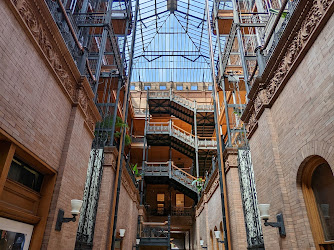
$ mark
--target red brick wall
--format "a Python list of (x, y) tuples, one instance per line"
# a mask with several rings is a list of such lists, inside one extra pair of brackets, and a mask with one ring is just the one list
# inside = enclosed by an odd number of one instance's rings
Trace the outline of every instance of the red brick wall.
[(71, 103), (59, 86), (50, 70), (21, 25), (17, 20), (5, 1), (0, 1), (0, 8), (0, 127), (58, 172), (57, 182), (52, 201), (42, 249), (73, 249), (77, 230), (77, 222), (64, 224), (60, 233), (54, 230), (56, 217), (59, 208), (65, 209), (65, 216), (70, 216), (70, 199), (82, 199), (83, 191), (92, 139), (92, 135), (84, 124), (84, 115), (77, 107), (72, 107)]
[[(109, 233), (109, 216), (112, 205), (115, 180), (115, 170), (117, 161), (116, 160), (118, 155), (117, 150), (113, 147), (105, 148), (105, 153), (104, 166), (98, 207), (95, 228), (93, 244), (94, 249), (105, 249)], [(137, 233), (137, 228), (139, 196), (136, 195), (138, 191), (134, 189), (134, 185), (127, 176), (126, 170), (124, 165), (122, 179), (122, 183), (120, 191), (116, 234), (118, 234), (120, 229), (126, 229), (125, 235), (122, 242), (122, 249), (131, 249), (135, 245)]]
[(42, 59), (7, 5), (4, 0), (0, 4), (0, 112), (0, 127), (51, 166), (55, 169), (58, 169), (65, 138), (65, 135), (70, 116), (71, 108), (71, 104), (60, 88)]
[(250, 140), (259, 203), (271, 203), (270, 212), (274, 221), (276, 213), (283, 212), (288, 237), (284, 239), (279, 237), (277, 228), (263, 227), (265, 246), (269, 249), (314, 249), (314, 243), (308, 219), (301, 187), (297, 180), (297, 176), (301, 171), (300, 166), (304, 159), (312, 155), (318, 155), (327, 160), (334, 172), (334, 152), (333, 148), (334, 142), (334, 77), (333, 73), (334, 63), (334, 16), (332, 16), (281, 93), (271, 109), (266, 109), (259, 120), (258, 128)]

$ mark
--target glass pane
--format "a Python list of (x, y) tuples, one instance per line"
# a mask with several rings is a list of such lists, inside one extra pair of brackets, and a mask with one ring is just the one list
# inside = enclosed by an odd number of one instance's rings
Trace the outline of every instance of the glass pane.
[(334, 240), (334, 197), (333, 193), (334, 189), (334, 177), (332, 172), (328, 164), (323, 164), (318, 166), (314, 172), (312, 178), (312, 187), (315, 197), (317, 204), (318, 209), (325, 237), (325, 240)]
[(178, 90), (183, 90), (183, 86), (181, 85), (179, 85), (175, 88)]
[(164, 202), (164, 194), (157, 194), (157, 201), (160, 202)]
[(184, 194), (176, 194), (176, 207), (184, 207)]
[(43, 175), (35, 170), (30, 166), (22, 161), (16, 157), (14, 157), (9, 170), (8, 175), (8, 179), (18, 182), (38, 192), (39, 192), (42, 184), (43, 179)]

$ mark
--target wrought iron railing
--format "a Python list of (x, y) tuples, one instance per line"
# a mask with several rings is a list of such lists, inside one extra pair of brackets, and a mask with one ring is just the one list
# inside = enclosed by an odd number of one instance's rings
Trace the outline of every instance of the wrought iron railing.
[(168, 221), (162, 222), (164, 223), (156, 222), (140, 222), (139, 229), (140, 232), (139, 233), (140, 238), (163, 238), (170, 239), (170, 214), (168, 217)]
[[(169, 134), (169, 135), (174, 137), (186, 144), (194, 148), (195, 148), (195, 142), (196, 144), (195, 136), (189, 132), (186, 131), (180, 128), (175, 125), (170, 121), (168, 122), (149, 122), (146, 131), (149, 134)], [(198, 147), (202, 149), (216, 149), (217, 145), (216, 138), (212, 137), (197, 137)]]
[(196, 103), (193, 101), (175, 94), (175, 92), (174, 94), (171, 88), (169, 91), (150, 91), (149, 94), (149, 99), (158, 99), (162, 98), (165, 99), (169, 99), (174, 102), (192, 111), (196, 109), (198, 110), (196, 111), (213, 111), (214, 109), (213, 105), (210, 103), (206, 102), (200, 103)]
[(71, 17), (69, 18), (62, 6), (60, 6), (58, 1), (49, 0), (45, 0), (46, 3), (54, 20), (58, 27), (60, 32), (62, 35), (68, 49), (77, 65), (79, 64), (79, 60), (80, 60), (83, 52), (77, 39), (75, 32), (77, 28), (74, 23), (71, 23)]
[(276, 31), (273, 33), (271, 37), (270, 37), (266, 39), (270, 39), (269, 45), (270, 44), (271, 44), (265, 52), (265, 61), (268, 62), (279, 41), (280, 40), (282, 35), (294, 12), (300, 0), (293, 0), (288, 2), (288, 6), (287, 13), (285, 17), (283, 22), (278, 24), (276, 27), (274, 27)]
[(145, 162), (144, 171), (144, 175), (147, 176), (167, 176), (172, 179), (173, 179), (178, 182), (185, 186), (189, 189), (195, 192), (197, 192), (197, 191), (196, 187), (192, 185), (193, 181), (197, 178), (193, 176), (182, 169), (174, 165), (172, 161), (168, 161), (166, 162)]
[(193, 216), (194, 214), (194, 208), (192, 207), (176, 207), (176, 206), (171, 208), (171, 215), (174, 216)]

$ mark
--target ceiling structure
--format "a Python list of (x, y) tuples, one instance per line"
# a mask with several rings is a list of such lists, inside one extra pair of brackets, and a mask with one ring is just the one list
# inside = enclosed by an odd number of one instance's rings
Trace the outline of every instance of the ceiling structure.
[[(210, 67), (210, 46), (209, 42), (206, 9), (206, 0), (139, 0), (139, 8), (134, 52), (133, 57), (133, 66), (132, 81), (153, 82), (212, 82), (212, 77)], [(212, 33), (214, 57), (216, 63), (218, 59), (216, 36)], [(127, 44), (127, 51), (130, 52), (131, 37), (129, 36)], [(211, 17), (213, 1), (209, 1), (209, 10)], [(134, 0), (131, 7), (135, 8), (135, 2)], [(223, 47), (225, 38), (221, 38)]]

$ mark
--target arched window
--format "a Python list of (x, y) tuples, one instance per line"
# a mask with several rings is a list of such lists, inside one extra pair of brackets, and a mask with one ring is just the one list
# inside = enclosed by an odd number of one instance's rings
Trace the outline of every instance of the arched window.
[(303, 172), (302, 185), (304, 195), (309, 218), (310, 224), (317, 249), (334, 249), (334, 175), (328, 163), (322, 158), (318, 156), (315, 156), (307, 161)]

